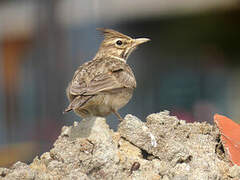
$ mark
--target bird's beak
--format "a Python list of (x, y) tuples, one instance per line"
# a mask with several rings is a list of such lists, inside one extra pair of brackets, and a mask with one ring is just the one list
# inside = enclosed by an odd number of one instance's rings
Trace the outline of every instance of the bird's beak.
[(136, 47), (141, 44), (147, 42), (151, 40), (148, 38), (136, 38), (138, 39), (134, 39), (134, 47)]

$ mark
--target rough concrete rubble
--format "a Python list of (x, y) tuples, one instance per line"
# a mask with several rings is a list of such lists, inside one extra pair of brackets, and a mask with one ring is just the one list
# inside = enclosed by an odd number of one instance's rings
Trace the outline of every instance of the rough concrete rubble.
[(9, 169), (5, 168), (0, 168), (0, 179), (8, 180), (17, 179), (29, 180), (33, 179), (42, 180), (48, 179), (53, 180), (57, 179), (72, 180), (105, 179), (124, 180), (122, 179), (151, 180), (215, 180), (228, 179), (235, 180), (240, 179), (240, 167), (230, 165), (225, 156), (223, 148), (219, 139), (219, 133), (215, 126), (205, 123), (188, 123), (173, 116), (169, 116), (169, 111), (165, 111), (158, 113), (149, 115), (144, 122), (132, 115), (127, 115), (124, 120), (119, 125), (118, 132), (113, 132), (108, 126), (104, 118), (97, 117), (85, 119), (79, 123), (75, 122), (71, 127), (63, 127), (61, 134), (54, 144), (54, 146), (51, 150), (34, 159), (30, 166), (24, 163), (18, 162)]

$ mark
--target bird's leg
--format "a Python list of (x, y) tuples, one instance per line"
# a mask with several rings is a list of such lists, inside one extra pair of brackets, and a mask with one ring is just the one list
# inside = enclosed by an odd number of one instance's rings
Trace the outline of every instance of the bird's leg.
[(123, 121), (123, 119), (119, 113), (117, 112), (118, 111), (113, 109), (112, 111), (117, 117), (120, 121)]

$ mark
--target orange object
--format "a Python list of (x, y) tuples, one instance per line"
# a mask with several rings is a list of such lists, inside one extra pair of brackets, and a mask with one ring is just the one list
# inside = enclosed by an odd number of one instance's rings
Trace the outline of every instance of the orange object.
[(240, 125), (235, 122), (232, 120), (224, 116), (217, 114), (215, 114), (214, 117), (214, 121), (216, 124), (221, 133), (221, 140), (224, 146), (224, 148), (227, 154), (229, 159), (232, 163), (237, 165), (240, 166)]

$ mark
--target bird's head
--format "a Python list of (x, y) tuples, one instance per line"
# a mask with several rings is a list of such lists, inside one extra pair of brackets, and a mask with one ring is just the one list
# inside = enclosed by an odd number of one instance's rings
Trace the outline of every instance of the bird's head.
[(97, 30), (101, 31), (103, 33), (104, 37), (104, 39), (101, 44), (96, 56), (110, 56), (114, 58), (116, 58), (123, 61), (126, 61), (128, 57), (139, 45), (148, 41), (150, 41), (150, 39), (146, 38), (138, 38), (134, 39), (128, 36), (111, 29), (98, 28)]

